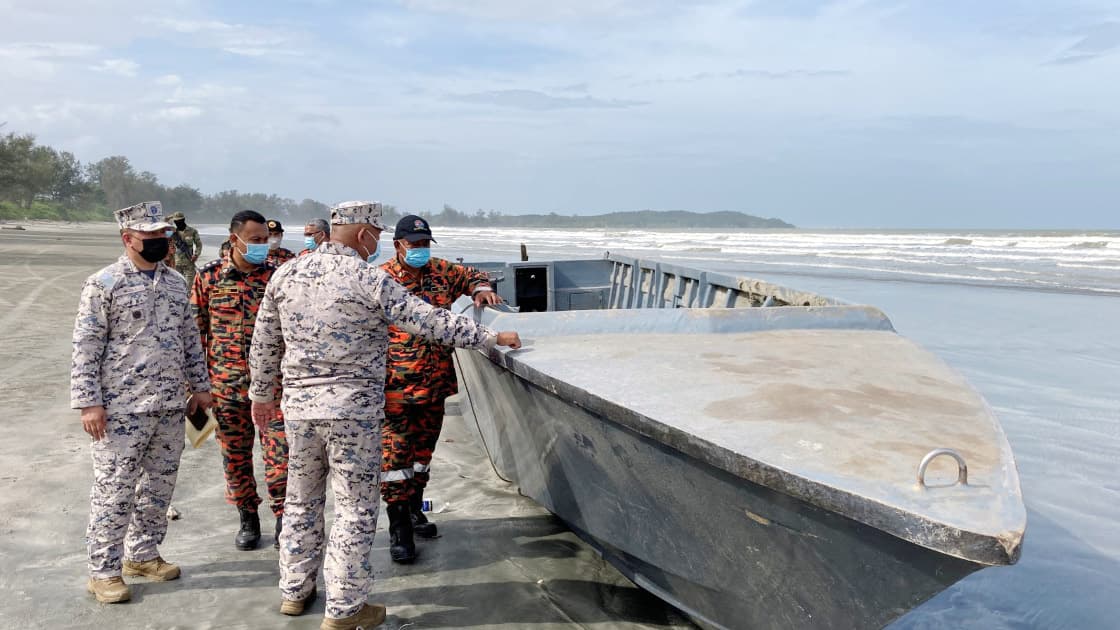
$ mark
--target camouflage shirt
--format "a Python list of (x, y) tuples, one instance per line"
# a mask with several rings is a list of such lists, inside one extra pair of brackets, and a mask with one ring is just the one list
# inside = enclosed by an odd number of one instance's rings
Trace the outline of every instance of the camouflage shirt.
[(193, 263), (201, 253), (203, 248), (203, 244), (199, 232), (194, 228), (189, 226), (181, 230), (177, 230), (171, 241), (175, 246), (177, 258), (179, 262)]
[(251, 379), (250, 398), (261, 403), (274, 400), (273, 391), (283, 374), (283, 408), (287, 420), (383, 418), (384, 386), (389, 323), (434, 341), (464, 347), (485, 348), (493, 345), (496, 333), (470, 319), (431, 306), (412, 296), (380, 269), (362, 260), (352, 248), (329, 242), (278, 269), (269, 284), (259, 311), (250, 356)]
[[(456, 392), (457, 386), (452, 359), (453, 347), (431, 342), (393, 326), (389, 327), (388, 366), (385, 389), (388, 394), (402, 397), (405, 403), (415, 404), (439, 401)], [(488, 276), (483, 272), (439, 258), (432, 258), (421, 270), (419, 277), (413, 276), (410, 270), (395, 256), (380, 267), (409, 292), (435, 307), (449, 310), (452, 303), (462, 295), (470, 295), (480, 288), (490, 288)]]
[(297, 255), (290, 250), (282, 247), (270, 250), (266, 260), (271, 263), (274, 267), (278, 267), (286, 262), (295, 258)]
[(101, 405), (111, 414), (169, 411), (185, 408), (187, 388), (193, 392), (208, 392), (210, 387), (197, 327), (191, 313), (186, 284), (182, 276), (162, 263), (158, 264), (153, 279), (139, 271), (126, 255), (118, 261), (89, 277), (83, 287), (74, 329), (71, 380), (71, 406), (76, 409)]
[(218, 392), (227, 391), (232, 394), (247, 388), (249, 375), (248, 362), (249, 350), (257, 314), (266, 286), (276, 270), (272, 263), (266, 262), (247, 273), (241, 272), (227, 256), (206, 264), (196, 275), (190, 299), (209, 367), (211, 381)]

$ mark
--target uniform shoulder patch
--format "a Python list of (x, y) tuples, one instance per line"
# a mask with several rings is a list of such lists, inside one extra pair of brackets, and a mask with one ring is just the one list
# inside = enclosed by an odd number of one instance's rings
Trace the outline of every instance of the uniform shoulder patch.
[(111, 269), (105, 269), (98, 274), (97, 277), (98, 282), (103, 286), (106, 291), (110, 291), (116, 282), (116, 276)]

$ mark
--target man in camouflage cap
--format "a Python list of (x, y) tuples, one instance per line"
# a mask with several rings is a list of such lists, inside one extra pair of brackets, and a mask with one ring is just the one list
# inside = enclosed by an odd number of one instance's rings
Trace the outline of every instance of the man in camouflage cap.
[(125, 252), (117, 262), (88, 277), (83, 287), (74, 329), (71, 380), (71, 407), (81, 410), (82, 428), (91, 436), (94, 477), (87, 534), (89, 579), (86, 588), (103, 604), (129, 600), (131, 593), (121, 574), (163, 581), (179, 578), (180, 568), (161, 559), (158, 548), (166, 533), (168, 507), (171, 500), (184, 441), (184, 410), (210, 407), (210, 386), (198, 331), (190, 309), (187, 288), (182, 276), (161, 262), (167, 255), (171, 225), (164, 222), (159, 202), (145, 202), (115, 212)]
[[(272, 277), (259, 310), (250, 353), (252, 415), (259, 428), (275, 416), (274, 392), (283, 381), (283, 408), (289, 447), (289, 466), (284, 528), (280, 536), (281, 613), (298, 616), (316, 594), (315, 576), (322, 565), (328, 601), (322, 630), (371, 628), (385, 620), (385, 607), (366, 603), (372, 586), (370, 555), (379, 507), (380, 427), (383, 417), (388, 327), (391, 323), (421, 337), (460, 347), (490, 348), (495, 345), (521, 347), (517, 332), (496, 333), (470, 319), (423, 303), (368, 261), (376, 256), (383, 226), (381, 203), (348, 201), (331, 209), (332, 237), (309, 254), (282, 265)], [(323, 510), (328, 476), (335, 491), (336, 515), (324, 555)]]
[(173, 224), (176, 230), (172, 237), (172, 242), (175, 253), (175, 267), (187, 282), (188, 287), (192, 286), (196, 270), (196, 262), (202, 251), (203, 245), (200, 235), (196, 229), (187, 225), (184, 213), (176, 212), (167, 217)]

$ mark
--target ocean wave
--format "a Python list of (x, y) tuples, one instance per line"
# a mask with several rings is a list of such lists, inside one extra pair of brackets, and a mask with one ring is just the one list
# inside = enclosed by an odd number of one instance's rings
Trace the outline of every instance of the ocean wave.
[(1096, 249), (1108, 247), (1108, 241), (1084, 241), (1069, 245), (1068, 249)]
[(973, 239), (957, 238), (953, 237), (945, 240), (942, 244), (945, 245), (973, 245)]

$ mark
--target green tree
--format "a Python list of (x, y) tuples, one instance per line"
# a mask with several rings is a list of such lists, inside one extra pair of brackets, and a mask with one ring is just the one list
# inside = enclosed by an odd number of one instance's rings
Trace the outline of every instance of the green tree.
[(106, 202), (110, 208), (117, 209), (126, 207), (136, 202), (131, 198), (135, 185), (136, 175), (128, 159), (123, 156), (112, 156), (101, 160), (87, 167), (87, 175), (90, 182), (102, 191)]

